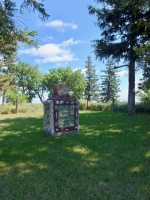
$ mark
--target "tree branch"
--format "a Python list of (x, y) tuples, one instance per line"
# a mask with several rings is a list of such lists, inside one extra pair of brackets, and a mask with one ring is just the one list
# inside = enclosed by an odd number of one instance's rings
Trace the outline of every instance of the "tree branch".
[(126, 66), (128, 67), (130, 65), (122, 65), (120, 66), (114, 66), (114, 69), (120, 68)]

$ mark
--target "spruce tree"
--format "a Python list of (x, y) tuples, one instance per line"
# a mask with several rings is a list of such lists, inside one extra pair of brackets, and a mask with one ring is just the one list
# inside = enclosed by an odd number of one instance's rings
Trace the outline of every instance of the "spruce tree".
[(92, 64), (92, 60), (90, 56), (89, 57), (88, 55), (87, 60), (85, 63), (86, 72), (84, 73), (86, 73), (85, 80), (87, 85), (84, 92), (84, 97), (87, 101), (87, 109), (88, 107), (88, 102), (92, 100), (97, 101), (99, 101), (100, 96), (100, 92), (99, 83), (98, 84), (99, 79), (97, 75), (96, 74), (95, 66), (93, 65)]
[(101, 75), (101, 91), (100, 93), (101, 97), (101, 101), (103, 102), (107, 102), (112, 101), (112, 110), (114, 110), (114, 102), (117, 100), (118, 96), (119, 98), (118, 93), (120, 90), (119, 88), (120, 82), (119, 78), (118, 78), (116, 69), (114, 69), (114, 64), (112, 60), (108, 60), (107, 64), (106, 65), (106, 70), (104, 70), (100, 71), (104, 73), (104, 75)]

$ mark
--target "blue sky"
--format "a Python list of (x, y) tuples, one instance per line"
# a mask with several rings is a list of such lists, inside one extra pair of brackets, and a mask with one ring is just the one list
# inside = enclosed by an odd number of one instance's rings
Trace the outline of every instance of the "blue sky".
[[(32, 65), (38, 64), (40, 71), (44, 72), (48, 72), (48, 69), (52, 68), (65, 67), (70, 66), (74, 70), (78, 68), (84, 70), (85, 66), (85, 61), (87, 60), (87, 56), (90, 55), (92, 59), (92, 62), (96, 69), (98, 75), (100, 75), (100, 71), (104, 69), (107, 61), (102, 62), (98, 60), (96, 60), (95, 55), (91, 46), (92, 44), (92, 40), (100, 38), (100, 29), (93, 23), (97, 21), (95, 16), (89, 15), (88, 10), (88, 5), (94, 5), (94, 0), (54, 0), (46, 0), (43, 2), (47, 13), (50, 14), (50, 18), (46, 21), (40, 21), (37, 14), (31, 12), (25, 11), (24, 15), (20, 15), (23, 22), (30, 30), (37, 30), (39, 35), (35, 38), (37, 39), (40, 47), (38, 50), (32, 47), (24, 46), (19, 49), (18, 53), (21, 60), (31, 64)], [(127, 101), (128, 89), (128, 85), (127, 68), (123, 68), (119, 73), (121, 81), (120, 90), (121, 88), (120, 97), (120, 101)], [(137, 82), (138, 80), (141, 74), (137, 74)], [(21, 1), (18, 0), (17, 3)]]

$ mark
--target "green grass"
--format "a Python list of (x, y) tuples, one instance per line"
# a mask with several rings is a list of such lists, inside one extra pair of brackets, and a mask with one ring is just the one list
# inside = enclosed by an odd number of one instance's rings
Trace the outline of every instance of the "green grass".
[(121, 113), (116, 112), (84, 111), (80, 112), (80, 133), (74, 134), (52, 137), (43, 134), (43, 123), (42, 114), (38, 113), (30, 113), (14, 115), (15, 114), (5, 115), (0, 115), (0, 199), (4, 200), (84, 200), (150, 200), (150, 116), (146, 115), (139, 115), (132, 117), (128, 117)]

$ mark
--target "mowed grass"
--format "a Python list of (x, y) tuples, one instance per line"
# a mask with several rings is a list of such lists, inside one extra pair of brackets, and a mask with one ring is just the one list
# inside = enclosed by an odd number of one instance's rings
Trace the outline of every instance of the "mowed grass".
[(139, 115), (132, 117), (128, 117), (121, 113), (114, 112), (86, 111), (80, 113), (80, 133), (53, 137), (43, 134), (43, 119), (41, 113), (32, 113), (13, 115), (0, 115), (0, 199), (3, 200), (82, 200), (131, 200), (150, 200), (150, 116), (146, 115)]

